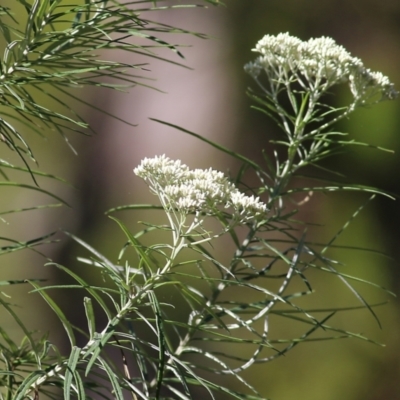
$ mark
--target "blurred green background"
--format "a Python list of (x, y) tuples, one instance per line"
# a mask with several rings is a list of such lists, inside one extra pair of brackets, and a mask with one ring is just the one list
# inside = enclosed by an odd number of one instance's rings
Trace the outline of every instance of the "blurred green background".
[[(276, 127), (264, 115), (250, 109), (251, 101), (245, 96), (246, 88), (254, 84), (242, 69), (245, 63), (255, 58), (251, 50), (262, 35), (286, 32), (305, 40), (311, 37), (330, 36), (362, 60), (367, 67), (383, 72), (400, 88), (400, 2), (396, 0), (291, 0), (225, 0), (226, 7), (155, 12), (148, 16), (161, 22), (205, 33), (213, 37), (207, 40), (180, 35), (168, 37), (171, 42), (183, 45), (184, 63), (193, 70), (151, 60), (146, 76), (157, 79), (153, 84), (165, 93), (135, 86), (128, 94), (85, 89), (78, 94), (96, 106), (138, 125), (134, 128), (93, 110), (77, 105), (97, 133), (92, 137), (68, 135), (79, 154), (75, 157), (60, 137), (51, 132), (45, 132), (46, 140), (30, 134), (29, 139), (39, 162), (40, 169), (68, 179), (75, 187), (44, 181), (43, 186), (64, 198), (71, 206), (9, 216), (1, 224), (1, 235), (26, 240), (61, 228), (71, 231), (114, 260), (124, 240), (123, 235), (103, 213), (108, 209), (119, 205), (152, 201), (145, 185), (133, 176), (132, 170), (143, 158), (165, 153), (172, 158), (180, 158), (192, 168), (197, 167), (236, 171), (237, 165), (226, 156), (182, 133), (151, 121), (149, 117), (159, 118), (203, 135), (249, 157), (260, 159), (260, 148), (269, 146), (268, 139), (277, 134)], [(254, 368), (244, 375), (266, 396), (274, 400), (361, 400), (400, 399), (400, 305), (398, 299), (390, 298), (390, 303), (376, 310), (382, 324), (381, 330), (368, 312), (358, 311), (338, 316), (335, 322), (387, 345), (383, 347), (355, 340), (320, 342), (301, 345), (272, 363)], [(377, 187), (399, 194), (400, 102), (382, 102), (373, 108), (358, 110), (337, 129), (351, 133), (351, 138), (396, 150), (393, 154), (360, 147), (329, 161), (327, 165), (346, 174), (349, 181)], [(375, 249), (389, 255), (384, 257), (372, 253), (347, 251), (333, 254), (346, 264), (346, 272), (372, 280), (399, 294), (400, 218), (398, 203), (382, 197), (369, 204), (338, 243)], [(324, 224), (314, 233), (320, 238), (331, 238), (364, 200), (358, 195), (315, 196), (302, 211), (302, 217)], [(62, 329), (36, 294), (26, 295), (27, 285), (5, 290), (20, 307), (18, 311), (32, 329), (51, 330), (53, 341), (63, 346)], [(66, 282), (65, 277), (50, 267), (44, 267), (44, 258), (30, 250), (2, 257), (2, 279), (45, 277), (51, 282)], [(318, 293), (308, 301), (315, 306), (355, 303), (343, 285), (318, 277), (313, 281)], [(59, 232), (60, 243), (43, 248), (48, 257), (85, 275), (92, 271), (76, 262), (76, 257), (86, 253)], [(47, 197), (17, 190), (3, 191), (4, 208), (16, 208), (45, 202)], [(82, 293), (64, 292), (55, 296), (76, 324), (83, 323)], [(134, 230), (139, 228), (136, 222), (150, 216), (125, 212), (118, 215)], [(371, 302), (387, 299), (386, 293), (367, 287), (361, 287), (363, 295)], [(114, 53), (116, 59), (134, 63), (150, 60)], [(337, 99), (338, 106), (349, 96), (344, 87)], [(11, 327), (9, 318), (1, 311), (1, 326)], [(0, 158), (8, 159), (10, 152), (3, 146)], [(283, 337), (291, 337), (290, 331), (275, 329)], [(161, 52), (174, 61), (181, 61), (173, 53)]]

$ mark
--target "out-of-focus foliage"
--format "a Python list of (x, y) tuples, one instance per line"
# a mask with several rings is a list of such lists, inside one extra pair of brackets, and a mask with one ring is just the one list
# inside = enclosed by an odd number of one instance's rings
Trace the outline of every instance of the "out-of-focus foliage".
[[(157, 49), (166, 48), (179, 54), (179, 49), (156, 36), (162, 33), (192, 33), (181, 29), (155, 22), (147, 18), (146, 11), (173, 8), (173, 5), (161, 6), (162, 1), (134, 1), (127, 3), (116, 1), (84, 1), (77, 3), (69, 3), (61, 0), (29, 1), (17, 0), (11, 8), (2, 6), (0, 28), (5, 44), (4, 53), (1, 62), (0, 78), (2, 94), (1, 101), (2, 113), (0, 121), (1, 140), (23, 158), (25, 154), (35, 160), (22, 128), (17, 128), (12, 124), (15, 120), (39, 134), (45, 129), (56, 131), (65, 137), (65, 129), (83, 132), (89, 126), (79, 114), (76, 102), (84, 102), (83, 97), (69, 89), (95, 86), (121, 90), (138, 85), (145, 85), (144, 79), (140, 75), (140, 71), (145, 69), (145, 65), (112, 61), (103, 57), (106, 50), (121, 50), (150, 57), (157, 57)], [(52, 101), (52, 109), (42, 105), (38, 98), (38, 93), (50, 97)], [(73, 99), (76, 107), (71, 107), (71, 103), (66, 100), (65, 95)]]

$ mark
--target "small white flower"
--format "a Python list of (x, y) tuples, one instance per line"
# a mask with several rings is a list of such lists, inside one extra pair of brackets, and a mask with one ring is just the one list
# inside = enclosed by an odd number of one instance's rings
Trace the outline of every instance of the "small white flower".
[(191, 213), (212, 215), (219, 209), (233, 209), (233, 219), (241, 223), (248, 222), (260, 217), (268, 211), (266, 205), (253, 196), (247, 196), (239, 191), (227, 178), (222, 172), (210, 169), (206, 170), (199, 169), (191, 170), (178, 160), (174, 161), (163, 155), (151, 159), (145, 158), (138, 167), (134, 168), (134, 173), (148, 182), (152, 192), (158, 195), (167, 212), (177, 210), (183, 214)]
[(256, 217), (261, 216), (266, 214), (267, 210), (265, 203), (261, 202), (260, 199), (253, 196), (247, 196), (237, 190), (231, 194), (230, 202), (226, 205), (231, 205), (236, 211), (246, 219), (253, 219)]
[(333, 39), (328, 37), (314, 38), (304, 42), (288, 33), (281, 33), (276, 36), (266, 35), (258, 42), (254, 50), (262, 55), (255, 61), (246, 65), (245, 70), (256, 79), (264, 69), (272, 85), (276, 85), (281, 83), (288, 84), (294, 81), (299, 82), (305, 90), (319, 94), (326, 91), (330, 87), (339, 83), (348, 82), (355, 101), (364, 103), (374, 96), (380, 95), (380, 99), (394, 99), (398, 94), (393, 85), (388, 78), (379, 72), (373, 72), (366, 68), (360, 59), (352, 56), (345, 48), (337, 44)]
[(159, 184), (163, 186), (167, 185), (169, 182), (173, 182), (185, 175), (189, 169), (185, 164), (182, 164), (180, 160), (173, 161), (164, 155), (160, 156), (157, 156), (151, 159), (147, 158), (144, 159), (139, 166), (134, 169), (134, 173), (145, 180), (150, 180)]

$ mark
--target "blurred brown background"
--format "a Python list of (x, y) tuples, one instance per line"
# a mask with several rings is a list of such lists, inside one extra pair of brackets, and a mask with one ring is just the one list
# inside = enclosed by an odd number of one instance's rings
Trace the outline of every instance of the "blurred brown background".
[[(139, 126), (133, 128), (109, 117), (79, 106), (97, 134), (91, 138), (68, 135), (79, 154), (73, 155), (60, 137), (49, 132), (46, 141), (32, 135), (30, 139), (42, 170), (49, 171), (69, 180), (76, 188), (58, 184), (42, 183), (69, 202), (73, 208), (45, 210), (9, 217), (1, 227), (1, 234), (24, 240), (61, 228), (71, 231), (114, 260), (124, 240), (123, 235), (104, 214), (107, 209), (120, 205), (153, 200), (144, 185), (133, 175), (132, 170), (142, 158), (162, 154), (181, 159), (191, 167), (214, 168), (226, 171), (238, 167), (228, 157), (182, 133), (148, 120), (152, 117), (170, 122), (205, 136), (249, 157), (260, 158), (260, 147), (269, 147), (268, 139), (277, 129), (262, 113), (250, 110), (251, 102), (244, 93), (253, 83), (243, 70), (243, 65), (256, 57), (250, 50), (263, 35), (287, 31), (304, 40), (311, 37), (331, 36), (371, 69), (381, 71), (400, 87), (400, 2), (396, 0), (291, 0), (225, 0), (226, 7), (156, 12), (148, 16), (166, 23), (213, 36), (208, 40), (179, 35), (168, 38), (172, 42), (190, 46), (182, 49), (185, 64), (194, 70), (154, 61), (150, 63), (148, 76), (157, 79), (153, 84), (165, 94), (138, 86), (128, 94), (85, 90), (80, 93), (90, 102)], [(363, 400), (400, 399), (400, 305), (397, 299), (390, 297), (390, 303), (376, 310), (383, 327), (380, 331), (370, 314), (362, 311), (344, 314), (336, 321), (387, 345), (383, 347), (355, 340), (320, 342), (301, 345), (287, 355), (267, 365), (255, 368), (245, 375), (265, 396), (274, 400)], [(328, 166), (346, 173), (349, 181), (377, 187), (399, 194), (400, 102), (382, 102), (371, 109), (359, 109), (337, 129), (351, 133), (352, 138), (395, 150), (395, 155), (361, 147), (329, 161)], [(363, 252), (347, 252), (337, 256), (348, 265), (349, 274), (357, 274), (399, 293), (400, 217), (398, 202), (381, 197), (370, 204), (340, 240), (340, 244), (372, 248), (388, 254), (391, 258)], [(362, 201), (362, 196), (343, 194), (318, 199), (306, 209), (310, 216), (324, 224), (329, 231), (321, 230), (318, 235), (329, 238), (347, 221)], [(43, 267), (44, 259), (31, 251), (2, 257), (2, 279), (46, 277), (55, 282), (65, 281), (65, 277), (49, 267)], [(31, 318), (31, 329), (61, 329), (36, 294), (21, 298), (27, 286), (8, 291), (15, 303), (21, 304), (20, 315)], [(84, 274), (91, 274), (90, 270), (76, 262), (76, 256), (85, 253), (60, 234), (63, 242), (44, 249), (49, 257)], [(84, 314), (80, 295), (65, 291), (58, 299), (79, 324)], [(10, 193), (4, 194), (4, 201), (17, 208), (36, 201), (33, 194)], [(342, 304), (348, 297), (342, 285), (323, 289), (331, 304)], [(367, 287), (362, 289), (365, 297), (373, 302), (387, 298), (384, 293)], [(126, 212), (118, 215), (135, 231), (136, 221), (146, 217)], [(8, 326), (9, 321), (1, 310), (2, 326)], [(175, 61), (181, 61), (175, 54), (161, 53)], [(338, 105), (347, 93), (344, 87), (338, 99)], [(318, 306), (325, 306), (324, 297), (317, 297)], [(115, 59), (122, 60), (127, 54), (114, 54)], [(53, 340), (61, 344), (61, 338), (53, 333)], [(137, 63), (140, 59), (130, 58), (127, 62)], [(37, 203), (46, 199), (38, 196)]]

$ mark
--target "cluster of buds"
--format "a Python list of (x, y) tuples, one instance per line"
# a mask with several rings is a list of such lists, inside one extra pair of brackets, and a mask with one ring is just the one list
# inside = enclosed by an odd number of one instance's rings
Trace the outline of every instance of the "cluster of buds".
[(244, 69), (257, 80), (262, 70), (266, 72), (270, 82), (276, 85), (282, 84), (287, 86), (296, 81), (307, 91), (321, 93), (325, 91), (335, 84), (348, 82), (355, 101), (359, 104), (365, 104), (372, 98), (379, 96), (379, 100), (396, 98), (398, 94), (393, 85), (386, 76), (379, 72), (374, 72), (364, 66), (360, 59), (352, 56), (347, 50), (328, 37), (314, 38), (307, 41), (303, 41), (286, 33), (281, 33), (276, 36), (266, 35), (259, 41), (253, 51), (262, 54), (255, 61), (247, 64)]
[(152, 158), (145, 158), (138, 167), (134, 168), (134, 173), (145, 180), (149, 185), (151, 191), (158, 196), (164, 208), (167, 212), (177, 211), (182, 214), (194, 213), (198, 215), (214, 215), (219, 210), (227, 209), (231, 210), (233, 219), (241, 224), (265, 217), (267, 206), (257, 197), (244, 195), (232, 184), (222, 172), (210, 169), (205, 170), (201, 169), (191, 170), (179, 160), (174, 161), (163, 155)]

